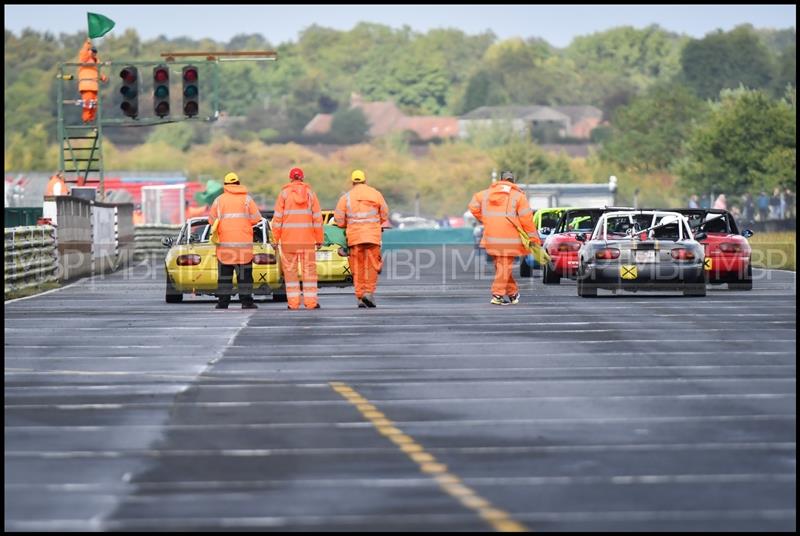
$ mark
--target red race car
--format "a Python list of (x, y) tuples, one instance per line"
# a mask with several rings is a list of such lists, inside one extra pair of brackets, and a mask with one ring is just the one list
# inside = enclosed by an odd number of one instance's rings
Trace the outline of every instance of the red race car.
[(542, 274), (543, 284), (559, 284), (562, 277), (575, 278), (578, 266), (578, 252), (582, 244), (576, 240), (575, 236), (579, 233), (591, 234), (600, 216), (607, 209), (595, 208), (586, 208), (582, 209), (568, 209), (562, 213), (556, 225), (554, 233), (548, 236), (544, 243), (544, 247), (550, 256), (551, 261), (543, 266)]
[(747, 229), (740, 233), (732, 215), (727, 210), (713, 209), (675, 209), (688, 218), (692, 230), (697, 240), (705, 246), (705, 267), (710, 283), (715, 284), (727, 283), (729, 289), (752, 290), (751, 247), (746, 239), (753, 235), (753, 231)]

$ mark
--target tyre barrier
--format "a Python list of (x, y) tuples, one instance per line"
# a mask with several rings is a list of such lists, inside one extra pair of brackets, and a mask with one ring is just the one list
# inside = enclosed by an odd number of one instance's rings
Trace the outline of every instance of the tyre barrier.
[(48, 225), (5, 228), (4, 241), (4, 296), (20, 291), (39, 287), (47, 283), (57, 282), (58, 268), (58, 262), (54, 227)]
[(180, 225), (146, 224), (134, 226), (134, 258), (139, 259), (147, 257), (164, 257), (169, 249), (161, 243), (162, 238), (169, 236), (176, 237), (181, 227)]

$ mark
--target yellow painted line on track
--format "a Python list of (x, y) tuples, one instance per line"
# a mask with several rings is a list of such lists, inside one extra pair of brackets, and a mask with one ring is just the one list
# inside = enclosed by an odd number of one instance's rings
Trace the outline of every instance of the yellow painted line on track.
[(508, 513), (495, 507), (487, 500), (477, 495), (475, 491), (463, 483), (460, 478), (449, 471), (446, 465), (441, 463), (413, 439), (401, 430), (369, 401), (348, 385), (341, 382), (328, 382), (331, 388), (355, 406), (365, 419), (369, 421), (380, 433), (396, 444), (400, 450), (419, 466), (421, 472), (430, 476), (439, 484), (440, 488), (478, 515), (498, 532), (525, 532), (530, 530), (520, 523), (512, 519)]

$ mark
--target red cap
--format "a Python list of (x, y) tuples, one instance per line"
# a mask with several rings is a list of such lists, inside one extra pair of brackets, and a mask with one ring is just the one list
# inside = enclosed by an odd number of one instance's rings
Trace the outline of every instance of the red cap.
[(289, 178), (293, 180), (301, 180), (305, 177), (304, 176), (302, 169), (295, 167), (290, 170), (289, 174)]

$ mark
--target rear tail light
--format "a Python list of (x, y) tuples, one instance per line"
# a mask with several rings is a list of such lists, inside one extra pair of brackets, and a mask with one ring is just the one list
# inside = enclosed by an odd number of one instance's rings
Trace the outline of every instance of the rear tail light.
[(340, 247), (337, 252), (340, 257), (346, 257), (348, 256), (348, 252), (342, 247)]
[(269, 253), (261, 253), (259, 254), (255, 254), (253, 258), (253, 263), (260, 265), (273, 265), (277, 263), (275, 254)]
[(558, 252), (578, 251), (581, 246), (579, 242), (567, 242), (559, 244), (558, 248)]
[(696, 257), (693, 252), (687, 249), (681, 248), (676, 248), (671, 250), (671, 255), (673, 259), (678, 260), (692, 260)]
[(721, 252), (728, 253), (738, 253), (742, 251), (741, 245), (734, 243), (722, 243), (718, 245)]
[(190, 266), (199, 265), (201, 261), (201, 256), (196, 254), (191, 254), (187, 255), (181, 255), (177, 257), (177, 266)]
[(606, 248), (598, 251), (595, 255), (596, 259), (602, 259), (606, 260), (615, 259), (620, 256), (620, 250), (615, 248)]

